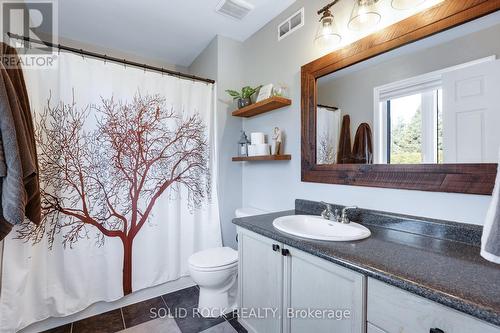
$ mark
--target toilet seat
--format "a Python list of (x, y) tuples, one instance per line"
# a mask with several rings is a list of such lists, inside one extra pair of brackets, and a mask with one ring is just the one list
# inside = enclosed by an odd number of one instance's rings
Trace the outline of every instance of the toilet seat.
[(210, 267), (206, 268), (194, 266), (195, 265), (190, 265), (192, 270), (198, 271), (201, 272), (213, 272), (235, 268), (238, 266), (238, 263), (236, 262), (228, 265), (227, 265), (215, 267)]
[(190, 257), (188, 261), (190, 266), (194, 269), (201, 271), (214, 271), (228, 269), (232, 268), (237, 265), (238, 259), (238, 252), (231, 248), (227, 247), (221, 247), (219, 248), (213, 248), (201, 251), (194, 254)]

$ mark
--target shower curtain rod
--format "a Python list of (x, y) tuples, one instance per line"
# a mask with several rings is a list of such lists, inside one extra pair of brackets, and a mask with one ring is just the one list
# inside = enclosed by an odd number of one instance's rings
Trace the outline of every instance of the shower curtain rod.
[(204, 82), (214, 84), (215, 80), (199, 77), (194, 75), (186, 74), (181, 72), (169, 70), (162, 67), (158, 67), (139, 63), (140, 62), (131, 61), (94, 52), (67, 46), (59, 44), (55, 44), (47, 41), (33, 39), (29, 37), (19, 35), (8, 32), (7, 35), (11, 38), (22, 40), (26, 42), (35, 44), (44, 45), (48, 47), (75, 53), (80, 55), (85, 56), (102, 59), (106, 61), (111, 61), (119, 63), (130, 66), (138, 67), (147, 70), (155, 71), (172, 76), (176, 76), (181, 78)]

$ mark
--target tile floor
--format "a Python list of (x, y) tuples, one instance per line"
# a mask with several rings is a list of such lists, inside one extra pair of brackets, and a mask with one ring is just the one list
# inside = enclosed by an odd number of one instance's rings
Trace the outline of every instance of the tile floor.
[[(88, 318), (46, 331), (43, 333), (110, 333), (114, 332), (133, 333), (243, 333), (247, 332), (231, 314), (218, 318), (203, 318), (196, 311), (199, 292), (199, 287), (195, 286), (168, 294)], [(167, 312), (173, 316), (166, 316)]]

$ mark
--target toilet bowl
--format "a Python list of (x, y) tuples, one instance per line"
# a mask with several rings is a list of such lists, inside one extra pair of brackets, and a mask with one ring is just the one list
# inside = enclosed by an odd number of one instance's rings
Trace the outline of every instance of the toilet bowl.
[(198, 284), (200, 291), (198, 306), (199, 313), (204, 317), (217, 317), (223, 314), (233, 311), (236, 307), (238, 259), (238, 252), (228, 247), (221, 247), (209, 249), (195, 253), (189, 259), (189, 269), (192, 279)]
[[(191, 255), (188, 261), (189, 271), (192, 279), (198, 285), (200, 290), (198, 306), (199, 314), (205, 317), (217, 317), (235, 310), (237, 306), (237, 283), (238, 261), (238, 252), (230, 247), (219, 247), (204, 250)], [(267, 213), (266, 212), (255, 208), (238, 208), (235, 213), (236, 217), (242, 217)]]

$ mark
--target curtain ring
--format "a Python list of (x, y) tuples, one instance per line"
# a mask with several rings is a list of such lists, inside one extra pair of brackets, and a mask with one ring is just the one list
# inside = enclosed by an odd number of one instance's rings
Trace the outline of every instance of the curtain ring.
[(108, 63), (107, 62), (107, 56), (108, 55), (104, 54), (104, 64)]
[(161, 75), (164, 76), (164, 70), (162, 66), (161, 69)]
[(143, 65), (144, 73), (146, 73), (146, 64)]
[(126, 59), (123, 59), (124, 68), (126, 69), (126, 64), (127, 66), (126, 62)]
[(80, 50), (80, 54), (83, 60), (84, 59), (85, 59), (83, 54), (83, 50), (81, 48)]
[(61, 47), (60, 43), (59, 45), (58, 43), (58, 55), (60, 55)]

